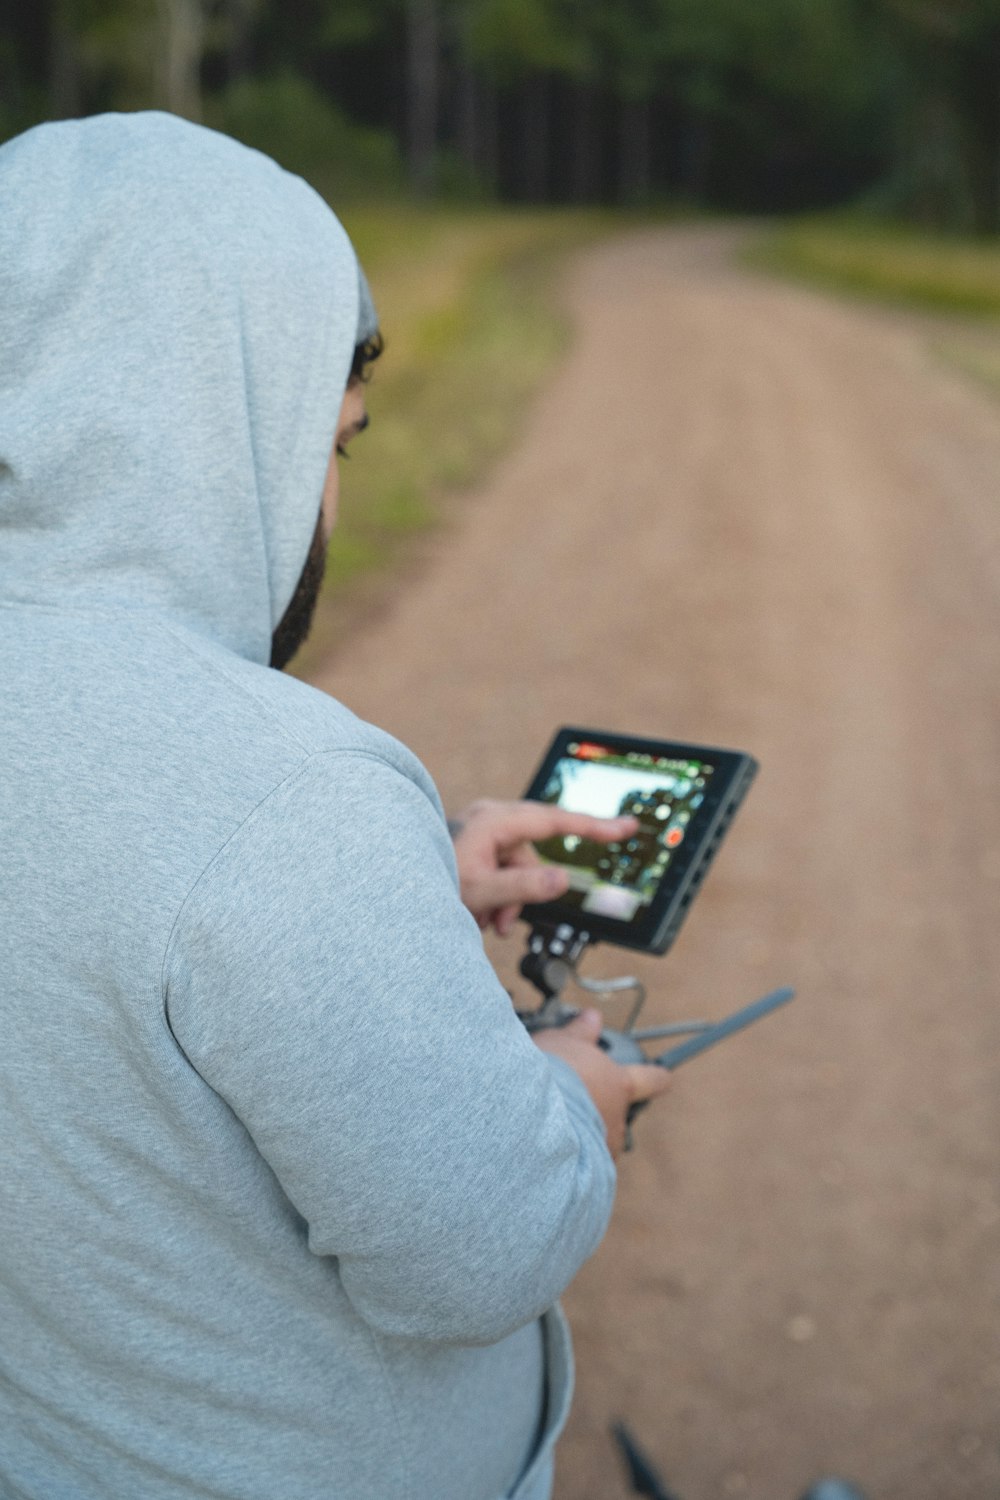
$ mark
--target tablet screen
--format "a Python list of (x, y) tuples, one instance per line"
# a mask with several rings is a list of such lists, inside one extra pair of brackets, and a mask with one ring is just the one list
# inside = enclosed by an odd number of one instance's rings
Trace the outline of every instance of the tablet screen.
[(716, 765), (708, 759), (621, 748), (611, 743), (583, 739), (568, 741), (535, 796), (568, 810), (605, 818), (632, 814), (639, 822), (634, 834), (618, 843), (604, 844), (573, 834), (538, 844), (539, 856), (568, 870), (571, 888), (559, 905), (575, 907), (589, 918), (600, 917), (629, 924), (641, 920), (675, 861), (680, 860), (691, 822), (711, 792)]
[(657, 740), (592, 729), (568, 727), (558, 730), (524, 796), (597, 817), (634, 816), (638, 826), (622, 840), (607, 844), (571, 833), (542, 841), (536, 847), (542, 859), (566, 869), (571, 888), (551, 902), (526, 906), (521, 914), (526, 921), (551, 928), (563, 925), (593, 941), (608, 941), (660, 954), (673, 942), (687, 910), (758, 768), (755, 760), (745, 752), (678, 741)]

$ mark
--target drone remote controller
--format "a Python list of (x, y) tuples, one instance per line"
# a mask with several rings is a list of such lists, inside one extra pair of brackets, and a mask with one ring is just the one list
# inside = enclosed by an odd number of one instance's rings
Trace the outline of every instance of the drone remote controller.
[[(672, 944), (723, 838), (756, 773), (758, 763), (743, 752), (568, 727), (557, 732), (524, 796), (597, 817), (632, 816), (637, 825), (632, 838), (606, 844), (572, 834), (537, 845), (540, 857), (568, 871), (569, 891), (556, 901), (524, 908), (522, 916), (533, 925), (520, 971), (543, 996), (539, 1008), (520, 1017), (530, 1032), (565, 1024), (580, 1012), (562, 1000), (568, 982), (596, 997), (631, 992), (635, 998), (624, 1028), (604, 1028), (598, 1044), (616, 1064), (654, 1064), (672, 1070), (792, 1000), (795, 991), (783, 986), (718, 1021), (681, 1021), (642, 1030), (635, 1028), (646, 995), (642, 982), (629, 976), (605, 981), (581, 978), (577, 965), (587, 947), (600, 940), (661, 955)], [(643, 1044), (668, 1037), (685, 1038), (657, 1055), (648, 1054)]]

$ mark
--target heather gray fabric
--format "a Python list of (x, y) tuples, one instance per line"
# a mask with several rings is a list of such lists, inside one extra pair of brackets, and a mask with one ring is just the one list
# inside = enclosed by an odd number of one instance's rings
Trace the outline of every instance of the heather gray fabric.
[(0, 149), (0, 1118), (0, 1494), (7, 1500), (360, 1500), (544, 1500), (571, 1382), (568, 1342), (552, 1303), (602, 1236), (614, 1186), (600, 1121), (575, 1074), (532, 1046), (484, 958), (476, 925), (458, 900), (453, 856), (434, 786), (411, 753), (328, 698), (266, 667), (271, 632), (289, 600), (312, 536), (340, 398), (359, 326), (359, 271), (340, 225), (307, 187), (231, 141), (162, 115), (135, 115), (45, 126)]
[(362, 343), (372, 338), (378, 332), (378, 321), (368, 282), (359, 264), (358, 270), (359, 288), (359, 307), (356, 331), (356, 343)]

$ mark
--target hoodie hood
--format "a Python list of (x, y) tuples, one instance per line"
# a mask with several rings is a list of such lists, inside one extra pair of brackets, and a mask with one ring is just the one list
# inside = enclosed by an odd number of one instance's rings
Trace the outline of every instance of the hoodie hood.
[(58, 607), (157, 611), (254, 661), (269, 661), (271, 635), (295, 590), (316, 524), (324, 479), (355, 343), (375, 332), (374, 308), (343, 227), (315, 192), (268, 158), (216, 133), (168, 115), (144, 112), (41, 125), (0, 148), (0, 600)]

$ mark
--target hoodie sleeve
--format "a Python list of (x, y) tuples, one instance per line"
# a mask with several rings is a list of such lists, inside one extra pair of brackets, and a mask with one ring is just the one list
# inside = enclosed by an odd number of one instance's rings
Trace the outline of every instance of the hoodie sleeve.
[(385, 1334), (471, 1344), (495, 1342), (552, 1305), (599, 1242), (610, 1214), (615, 1178), (600, 1118), (573, 1069), (541, 1053), (527, 1037), (486, 958), (477, 926), (459, 900), (451, 843), (436, 807), (418, 786), (375, 756), (340, 752), (314, 756), (255, 810), (198, 881), (177, 920), (166, 959), (166, 1001), (169, 1025), (190, 1063), (240, 1118), (307, 1227), (310, 1250), (337, 1259), (342, 1284), (360, 1316)]

